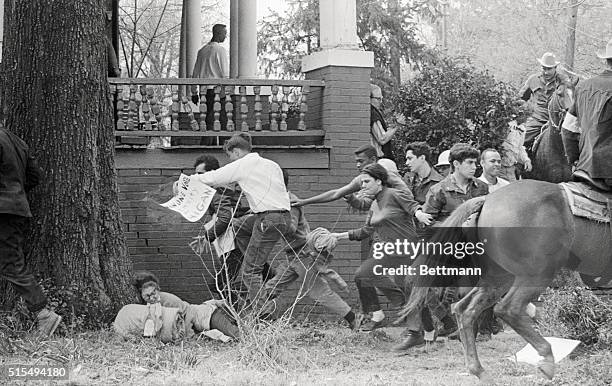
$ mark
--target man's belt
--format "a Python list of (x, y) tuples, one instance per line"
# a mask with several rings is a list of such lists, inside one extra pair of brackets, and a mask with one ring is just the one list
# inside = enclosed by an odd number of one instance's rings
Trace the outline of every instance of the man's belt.
[(255, 213), (256, 214), (262, 214), (279, 213), (287, 213), (290, 211), (288, 210), (266, 210), (268, 211), (264, 211)]

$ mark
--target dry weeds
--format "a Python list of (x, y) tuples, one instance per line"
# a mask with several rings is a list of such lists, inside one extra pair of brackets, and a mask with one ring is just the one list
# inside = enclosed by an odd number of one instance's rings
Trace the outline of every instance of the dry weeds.
[[(391, 345), (398, 341), (401, 329), (389, 328), (373, 333), (354, 333), (344, 327), (327, 323), (297, 323), (284, 319), (274, 323), (252, 326), (253, 335), (238, 343), (225, 344), (204, 339), (187, 341), (179, 345), (165, 345), (153, 340), (144, 339), (133, 342), (124, 341), (108, 331), (75, 334), (52, 340), (35, 340), (28, 332), (4, 337), (0, 359), (1, 364), (14, 363), (67, 363), (72, 369), (70, 385), (117, 385), (121, 384), (152, 385), (214, 384), (237, 385), (471, 385), (478, 382), (466, 373), (461, 345), (454, 341), (445, 341), (414, 350), (403, 356), (398, 356), (390, 352)], [(523, 385), (527, 384), (548, 385), (600, 385), (612, 383), (612, 353), (603, 351), (581, 356), (573, 360), (565, 359), (558, 368), (558, 373), (552, 383), (538, 377), (533, 367), (506, 359), (523, 346), (524, 342), (516, 334), (505, 332), (478, 346), (481, 360), (500, 385)]]

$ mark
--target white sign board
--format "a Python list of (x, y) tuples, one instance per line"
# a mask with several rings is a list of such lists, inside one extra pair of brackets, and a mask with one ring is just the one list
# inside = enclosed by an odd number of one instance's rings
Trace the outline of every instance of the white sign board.
[[(234, 230), (232, 225), (230, 224), (224, 233), (220, 235), (214, 240), (212, 244), (218, 256), (222, 256), (230, 252), (235, 249), (235, 241), (234, 243), (235, 235)], [(205, 230), (207, 231), (213, 227), (217, 219), (216, 213), (209, 222), (205, 224)]]
[(206, 212), (216, 191), (215, 189), (203, 183), (182, 173), (177, 183), (177, 191), (175, 196), (165, 203), (160, 205), (179, 213), (186, 219), (191, 222), (195, 222), (201, 219)]

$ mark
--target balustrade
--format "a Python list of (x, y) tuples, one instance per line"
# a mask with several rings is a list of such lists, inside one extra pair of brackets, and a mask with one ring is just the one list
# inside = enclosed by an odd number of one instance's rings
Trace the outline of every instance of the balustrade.
[[(115, 134), (122, 145), (131, 143), (123, 138), (146, 137), (172, 137), (174, 142), (174, 137), (229, 137), (237, 130), (250, 133), (255, 137), (270, 137), (265, 144), (300, 144), (299, 140), (285, 141), (285, 137), (305, 137), (308, 144), (322, 144), (324, 134), (318, 118), (312, 111), (320, 113), (323, 81), (236, 79), (154, 79), (108, 78), (115, 105)], [(131, 144), (145, 145), (142, 140)], [(309, 103), (315, 107), (309, 109)], [(317, 91), (311, 95), (311, 90)]]

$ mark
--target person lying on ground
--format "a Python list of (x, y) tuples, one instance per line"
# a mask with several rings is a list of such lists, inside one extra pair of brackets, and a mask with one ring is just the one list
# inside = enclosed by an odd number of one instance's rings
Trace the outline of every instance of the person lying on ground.
[(143, 304), (154, 304), (159, 303), (162, 307), (177, 308), (185, 317), (185, 331), (187, 337), (206, 331), (215, 329), (232, 338), (239, 338), (239, 330), (235, 322), (227, 313), (224, 309), (222, 301), (209, 301), (202, 304), (194, 305), (182, 300), (177, 296), (171, 293), (161, 291), (157, 277), (149, 271), (139, 271), (135, 273), (134, 285)]

